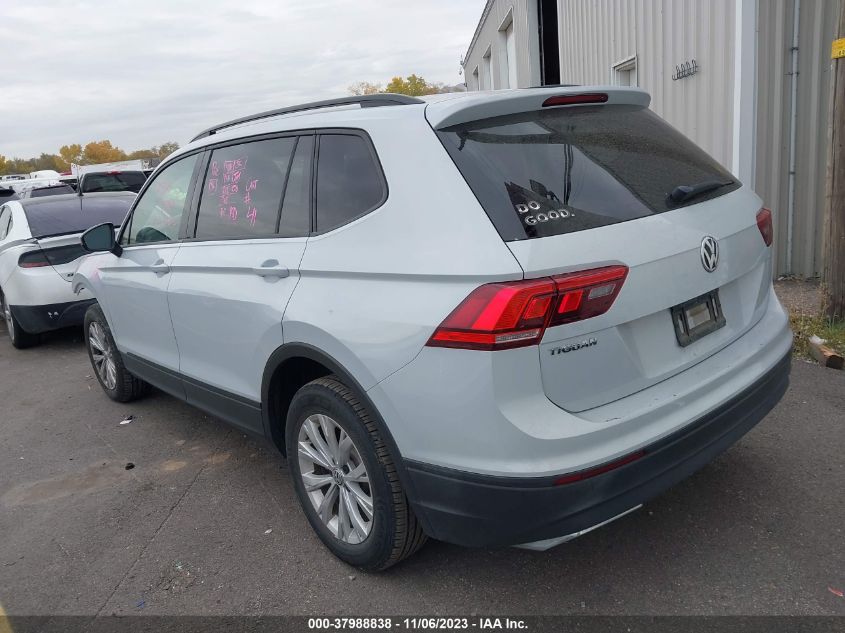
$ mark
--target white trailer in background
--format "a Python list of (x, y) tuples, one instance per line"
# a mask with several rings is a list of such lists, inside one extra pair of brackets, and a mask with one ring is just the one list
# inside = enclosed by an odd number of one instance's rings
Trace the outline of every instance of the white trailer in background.
[(78, 179), (85, 173), (96, 172), (121, 171), (141, 171), (148, 172), (153, 169), (160, 163), (160, 159), (157, 158), (153, 159), (138, 159), (105, 163), (90, 165), (83, 165), (71, 164), (71, 174)]

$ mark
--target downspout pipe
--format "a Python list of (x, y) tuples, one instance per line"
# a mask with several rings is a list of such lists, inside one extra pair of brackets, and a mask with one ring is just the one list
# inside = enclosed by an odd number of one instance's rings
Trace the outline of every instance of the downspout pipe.
[(791, 74), (790, 138), (789, 145), (788, 189), (786, 270), (789, 275), (793, 273), (793, 250), (794, 220), (796, 196), (796, 151), (797, 145), (799, 70), (799, 49), (801, 0), (794, 0), (793, 35), (792, 39), (791, 56), (792, 67)]

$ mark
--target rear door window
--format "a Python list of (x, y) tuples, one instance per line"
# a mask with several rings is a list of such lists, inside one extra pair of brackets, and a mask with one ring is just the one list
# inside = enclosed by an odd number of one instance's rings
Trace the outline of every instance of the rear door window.
[[(638, 106), (604, 105), (566, 108), (509, 115), (462, 124), (438, 131), (438, 135), (503, 239), (510, 241), (570, 233), (645, 217), (721, 196), (742, 186), (732, 175), (702, 150), (652, 112)], [(703, 185), (710, 190), (677, 203), (668, 196), (679, 187)]]
[(362, 136), (350, 134), (321, 134), (319, 138), (316, 198), (316, 231), (322, 233), (341, 226), (373, 210), (382, 204), (386, 196), (386, 188), (382, 172), (369, 142)]
[(220, 239), (269, 236), (275, 235), (278, 226), (283, 194), (297, 143), (297, 137), (285, 137), (218, 148), (212, 152), (203, 185), (195, 235), (199, 239), (211, 240)]

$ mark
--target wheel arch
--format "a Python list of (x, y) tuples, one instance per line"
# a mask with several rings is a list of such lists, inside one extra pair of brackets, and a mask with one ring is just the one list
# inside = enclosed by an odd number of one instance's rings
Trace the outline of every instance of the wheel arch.
[[(317, 378), (333, 374), (338, 376), (355, 394), (368, 409), (390, 454), (408, 499), (412, 502), (416, 497), (401, 454), (385, 421), (366, 392), (350, 372), (326, 352), (306, 343), (289, 343), (278, 348), (270, 355), (263, 374), (261, 391), (262, 419), (266, 436), (286, 457), (285, 434), (288, 410), (293, 397), (300, 387)], [(293, 372), (298, 372), (293, 380), (288, 380)]]

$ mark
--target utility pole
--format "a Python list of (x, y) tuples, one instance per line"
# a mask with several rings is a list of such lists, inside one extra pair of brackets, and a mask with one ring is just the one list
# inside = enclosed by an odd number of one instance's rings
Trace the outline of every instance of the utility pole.
[(823, 229), (824, 236), (823, 253), (824, 268), (823, 283), (823, 308), (830, 319), (845, 319), (845, 0), (840, 0), (840, 11), (837, 33), (832, 49), (832, 87), (830, 121), (830, 144), (828, 160), (826, 202)]

